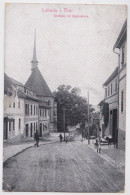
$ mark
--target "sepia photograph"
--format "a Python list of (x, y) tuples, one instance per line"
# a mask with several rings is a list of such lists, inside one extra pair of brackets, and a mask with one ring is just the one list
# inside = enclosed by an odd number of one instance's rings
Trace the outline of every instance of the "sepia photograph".
[(57, 192), (100, 193), (125, 193), (125, 172), (126, 166), (125, 162), (126, 148), (126, 97), (127, 53), (127, 5), (123, 4), (75, 4), (41, 3), (5, 3), (4, 49), (4, 83), (3, 130), (3, 166), (2, 187), (4, 192)]

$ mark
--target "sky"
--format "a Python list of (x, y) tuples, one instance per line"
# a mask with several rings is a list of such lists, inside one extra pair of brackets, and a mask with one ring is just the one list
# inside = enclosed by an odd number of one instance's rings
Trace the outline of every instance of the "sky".
[(63, 84), (72, 86), (73, 87), (79, 87), (81, 90), (81, 95), (87, 98), (87, 93), (89, 89), (90, 101), (91, 104), (96, 105), (104, 98), (104, 90), (102, 86), (103, 84), (118, 65), (117, 55), (113, 53), (113, 47), (119, 34), (123, 24), (127, 16), (127, 10), (125, 5), (88, 5), (54, 4), (6, 4), (5, 27), (5, 73), (9, 76), (24, 84), (27, 80), (31, 73), (31, 62), (33, 54), (34, 34), (36, 28), (36, 47), (38, 63), (38, 66), (43, 76), (52, 92), (56, 90), (58, 86)]

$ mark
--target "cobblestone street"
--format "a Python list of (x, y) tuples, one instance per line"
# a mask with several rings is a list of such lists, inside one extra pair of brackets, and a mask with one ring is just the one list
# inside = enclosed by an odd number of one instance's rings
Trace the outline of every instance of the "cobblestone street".
[(123, 157), (121, 163), (117, 163), (119, 159), (112, 158), (105, 154), (105, 149), (101, 154), (97, 154), (95, 148), (88, 146), (87, 141), (75, 141), (66, 143), (64, 142), (60, 143), (56, 143), (41, 145), (37, 148), (33, 147), (10, 159), (4, 164), (4, 174), (3, 176), (4, 184), (8, 185), (12, 191), (33, 191), (56, 192), (120, 192), (124, 190), (124, 181), (125, 177), (124, 173), (125, 169), (124, 168)]

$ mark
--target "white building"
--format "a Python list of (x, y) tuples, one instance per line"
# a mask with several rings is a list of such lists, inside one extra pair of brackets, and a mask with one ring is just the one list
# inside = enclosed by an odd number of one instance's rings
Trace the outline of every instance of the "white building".
[(38, 112), (39, 102), (40, 100), (36, 97), (35, 93), (27, 89), (25, 91), (25, 87), (20, 83), (13, 79), (9, 77), (5, 74), (5, 79), (4, 77), (5, 83), (4, 98), (5, 100), (4, 105), (4, 140), (9, 139), (23, 140), (26, 137), (33, 137), (34, 133), (34, 130), (36, 130), (38, 125)]
[(122, 149), (125, 149), (125, 140), (126, 122), (126, 74), (127, 56), (127, 20), (126, 20), (120, 32), (115, 44), (113, 48), (113, 51), (118, 53), (119, 61), (118, 68), (119, 66), (119, 122), (118, 139), (118, 147)]
[(118, 66), (108, 78), (103, 85), (103, 86), (105, 89), (105, 95), (104, 102), (107, 103), (108, 103), (109, 107), (109, 119), (107, 127), (105, 129), (104, 136), (111, 136), (117, 143), (118, 129), (117, 119), (118, 115), (117, 117), (118, 107)]

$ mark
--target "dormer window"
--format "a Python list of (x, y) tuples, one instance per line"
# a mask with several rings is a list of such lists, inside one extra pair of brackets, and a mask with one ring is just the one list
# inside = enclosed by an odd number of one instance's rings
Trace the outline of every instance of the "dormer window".
[(33, 96), (36, 96), (36, 94), (33, 90)]
[(28, 94), (28, 89), (26, 88), (24, 88), (24, 93)]

